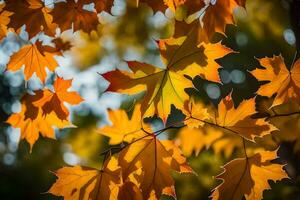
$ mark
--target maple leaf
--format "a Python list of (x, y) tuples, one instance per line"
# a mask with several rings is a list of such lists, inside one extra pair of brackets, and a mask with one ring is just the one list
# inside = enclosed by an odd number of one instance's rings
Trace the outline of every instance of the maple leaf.
[(249, 140), (254, 141), (254, 137), (261, 137), (265, 135), (269, 134), (275, 130), (277, 130), (273, 125), (269, 124), (266, 120), (262, 118), (256, 119), (252, 118), (251, 116), (256, 113), (255, 106), (255, 100), (254, 98), (247, 100), (242, 101), (236, 109), (230, 96), (228, 97), (224, 99), (219, 103), (217, 116), (215, 118), (214, 122), (218, 125), (239, 135)]
[(145, 3), (150, 7), (152, 8), (154, 12), (160, 11), (164, 13), (167, 8), (170, 8), (174, 13), (176, 9), (176, 8), (184, 3), (187, 0), (129, 0), (129, 4), (130, 3), (138, 7), (140, 3)]
[(174, 20), (173, 29), (174, 27), (173, 33), (173, 37), (176, 38), (178, 38), (187, 35), (190, 30), (195, 29), (196, 33), (195, 35), (194, 33), (195, 41), (199, 44), (203, 43), (201, 42), (210, 43), (210, 39), (201, 25), (199, 20), (195, 20), (189, 23), (183, 20)]
[(129, 175), (137, 170), (141, 169), (142, 172), (140, 176), (136, 177), (143, 195), (143, 199), (158, 199), (163, 194), (175, 197), (174, 185), (174, 181), (170, 173), (172, 169), (181, 173), (191, 173), (193, 172), (186, 162), (186, 159), (182, 156), (178, 147), (174, 145), (172, 141), (159, 141), (155, 135), (149, 135), (145, 134), (143, 138), (136, 141), (131, 144), (121, 151), (119, 157), (119, 163), (122, 169), (122, 176), (125, 181)]
[(58, 178), (56, 182), (51, 187), (48, 192), (54, 195), (59, 196), (63, 196), (65, 200), (77, 199), (86, 200), (92, 199), (95, 200), (106, 200), (117, 199), (120, 181), (120, 167), (118, 166), (117, 159), (111, 157), (105, 161), (102, 169), (98, 170), (93, 168), (77, 166), (71, 167), (64, 167), (60, 169), (55, 173)]
[(215, 60), (222, 58), (227, 55), (234, 52), (231, 49), (226, 47), (221, 44), (221, 42), (217, 43), (199, 43), (198, 38), (198, 31), (196, 27), (192, 27), (187, 35), (187, 36), (162, 40), (159, 43), (159, 47), (162, 59), (166, 66), (171, 66), (174, 68), (178, 68), (178, 70), (193, 78), (197, 75), (201, 76), (207, 80), (215, 82), (220, 82), (219, 74), (218, 73), (218, 69), (222, 67)]
[(59, 119), (64, 120), (66, 120), (69, 115), (69, 113), (68, 109), (64, 104), (64, 102), (68, 103), (72, 105), (76, 105), (82, 102), (83, 100), (81, 97), (77, 92), (73, 91), (68, 91), (72, 84), (72, 79), (66, 80), (60, 77), (57, 77), (53, 84), (54, 90), (54, 92), (48, 89), (44, 89), (42, 98), (38, 99), (37, 101), (33, 102), (34, 105), (42, 108), (44, 116), (45, 115), (47, 115), (53, 112), (57, 115)]
[(6, 6), (5, 5), (3, 2), (1, 5), (0, 3), (0, 40), (2, 40), (7, 34), (8, 30), (7, 25), (8, 25), (10, 21), (10, 17), (12, 14), (12, 13), (2, 9)]
[(120, 142), (125, 142), (129, 143), (136, 139), (143, 137), (145, 135), (145, 131), (150, 132), (151, 130), (150, 126), (142, 122), (142, 118), (140, 108), (141, 110), (141, 108), (140, 104), (136, 105), (130, 120), (125, 110), (111, 110), (108, 112), (109, 118), (112, 124), (112, 126), (107, 125), (98, 129), (99, 133), (106, 136), (110, 138), (109, 144), (112, 145), (116, 145), (122, 143)]
[(201, 128), (193, 128), (185, 127), (181, 129), (180, 130), (178, 134), (177, 141), (179, 144), (184, 155), (187, 156), (191, 156), (194, 151), (196, 155), (197, 157), (198, 155), (203, 148), (209, 148), (212, 143), (216, 140), (222, 136), (222, 132), (213, 128), (209, 127)]
[(37, 77), (40, 78), (43, 83), (45, 83), (46, 77), (47, 76), (45, 68), (46, 67), (51, 71), (53, 72), (56, 68), (58, 65), (54, 57), (56, 55), (61, 55), (60, 53), (56, 51), (56, 49), (50, 46), (44, 45), (43, 46), (41, 41), (37, 41), (33, 44), (29, 44), (24, 46), (17, 52), (12, 55), (8, 64), (7, 65), (7, 70), (13, 71), (17, 71), (18, 70), (24, 65), (25, 67), (24, 72), (25, 76), (25, 80), (29, 80), (34, 73), (36, 73)]
[(268, 81), (270, 82), (261, 86), (257, 92), (258, 95), (270, 97), (276, 93), (276, 96), (271, 107), (273, 107), (281, 104), (286, 103), (291, 99), (296, 99), (300, 105), (300, 59), (298, 59), (292, 67), (290, 71), (289, 71), (286, 66), (283, 58), (280, 54), (280, 56), (273, 56), (273, 58), (267, 58), (257, 59), (264, 68), (265, 69), (255, 69), (250, 73), (255, 76), (259, 81)]
[(208, 7), (205, 11), (205, 13), (202, 20), (203, 20), (203, 28), (206, 32), (208, 36), (208, 38), (211, 38), (216, 31), (225, 35), (225, 28), (227, 24), (234, 24), (233, 14), (233, 10), (238, 6), (245, 6), (245, 4), (246, 0), (219, 0), (217, 1), (210, 1)]
[(21, 101), (21, 112), (13, 114), (8, 118), (7, 123), (11, 124), (15, 128), (20, 128), (21, 132), (21, 139), (25, 139), (30, 145), (30, 149), (32, 149), (33, 145), (39, 138), (39, 133), (44, 137), (55, 139), (55, 134), (52, 126), (59, 128), (71, 127), (73, 125), (69, 121), (65, 120), (61, 120), (57, 118), (57, 116), (53, 113), (44, 117), (40, 108), (33, 106), (33, 102), (41, 98), (42, 98), (42, 91), (40, 90), (35, 92), (35, 95), (30, 95), (28, 94), (24, 95)]
[(165, 121), (170, 113), (172, 103), (179, 109), (183, 109), (184, 102), (189, 98), (184, 89), (192, 86), (191, 81), (185, 76), (193, 77), (200, 74), (210, 79), (219, 80), (217, 69), (219, 66), (214, 60), (224, 56), (231, 51), (220, 44), (211, 44), (203, 46), (199, 45), (195, 41), (195, 37), (191, 36), (196, 31), (191, 31), (190, 35), (175, 39), (174, 38), (161, 41), (158, 42), (162, 60), (166, 68), (162, 69), (152, 65), (133, 61), (128, 62), (128, 65), (132, 72), (122, 71), (116, 70), (102, 75), (111, 83), (107, 90), (110, 91), (119, 92), (127, 94), (134, 94), (146, 91), (142, 104), (142, 116), (153, 116), (155, 113)]
[(54, 36), (55, 34), (56, 25), (52, 23), (52, 18), (49, 14), (49, 8), (45, 7), (43, 2), (40, 0), (6, 0), (5, 3), (6, 3), (5, 10), (14, 13), (10, 17), (10, 23), (7, 25), (17, 31), (25, 24), (26, 26), (26, 30), (29, 35), (29, 39), (33, 37), (41, 31), (50, 36)]
[(99, 13), (103, 11), (105, 11), (109, 13), (110, 13), (112, 7), (114, 2), (114, 0), (80, 0), (78, 1), (83, 3), (81, 4), (87, 4), (94, 3), (96, 11)]
[[(234, 9), (238, 6), (245, 7), (246, 0), (218, 0), (216, 1), (212, 0), (204, 1), (186, 0), (184, 6), (187, 11), (187, 16), (185, 19), (186, 22), (178, 23), (177, 26), (185, 27), (189, 27), (192, 25), (197, 24), (198, 29), (199, 39), (204, 42), (209, 43), (216, 31), (217, 32), (225, 35), (225, 28), (227, 24), (235, 24), (234, 22), (233, 13)], [(180, 31), (186, 31), (184, 28)]]
[(110, 13), (112, 7), (114, 2), (114, 0), (104, 0), (100, 1), (98, 0), (94, 0), (95, 6), (95, 10), (96, 8), (97, 12), (105, 11)]
[(207, 111), (207, 110), (201, 102), (195, 102), (195, 100), (194, 99), (190, 99), (192, 100), (186, 102), (185, 105), (183, 112), (186, 115), (186, 119), (184, 120), (184, 124), (191, 128), (198, 128), (204, 125), (204, 121), (202, 121), (210, 118), (209, 114)]
[(51, 41), (54, 43), (57, 50), (58, 51), (66, 51), (71, 49), (72, 48), (72, 44), (68, 41), (63, 40), (61, 37), (56, 37), (58, 38), (55, 38)]
[(73, 30), (76, 31), (81, 30), (85, 32), (89, 33), (93, 30), (96, 30), (97, 26), (99, 23), (98, 17), (96, 12), (89, 11), (83, 8), (83, 6), (87, 3), (84, 1), (78, 1), (77, 3), (73, 0), (68, 0), (65, 2), (61, 2), (55, 3), (55, 7), (54, 8), (50, 13), (53, 17), (53, 22), (57, 23), (60, 28), (62, 32), (66, 30), (71, 29), (73, 23)]
[(269, 180), (278, 181), (288, 177), (286, 173), (283, 169), (283, 165), (271, 163), (271, 161), (277, 158), (277, 151), (262, 151), (248, 158), (241, 158), (233, 160), (224, 166), (224, 172), (216, 177), (224, 182), (216, 188), (212, 194), (213, 200), (219, 199), (230, 200), (241, 200), (244, 196), (247, 200), (254, 199), (262, 199), (263, 191), (267, 189), (270, 189)]

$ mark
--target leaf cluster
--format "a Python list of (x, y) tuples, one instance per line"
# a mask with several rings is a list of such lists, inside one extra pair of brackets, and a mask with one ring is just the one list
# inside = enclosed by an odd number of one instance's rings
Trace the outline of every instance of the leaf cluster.
[[(233, 11), (238, 7), (246, 8), (246, 0), (127, 0), (127, 6), (139, 7), (143, 4), (151, 7), (154, 12), (168, 10), (174, 14), (174, 32), (172, 37), (156, 41), (163, 67), (136, 61), (127, 61), (129, 70), (114, 70), (101, 75), (110, 83), (107, 91), (131, 95), (143, 93), (142, 97), (134, 102), (131, 117), (124, 109), (109, 110), (108, 114), (111, 124), (98, 129), (99, 134), (109, 137), (110, 148), (101, 154), (105, 161), (100, 169), (78, 166), (63, 167), (54, 173), (58, 178), (49, 190), (51, 194), (69, 199), (93, 199), (97, 200), (120, 199), (159, 199), (164, 194), (176, 199), (175, 185), (171, 172), (195, 175), (186, 158), (195, 153), (197, 155), (205, 149), (212, 148), (215, 153), (223, 152), (229, 158), (235, 148), (242, 149), (244, 153), (241, 158), (236, 158), (223, 166), (224, 171), (215, 177), (223, 182), (212, 191), (211, 199), (262, 199), (264, 190), (270, 189), (269, 180), (278, 181), (289, 177), (283, 169), (284, 165), (276, 163), (278, 144), (274, 150), (269, 151), (257, 141), (273, 135), (278, 129), (271, 119), (284, 116), (298, 115), (300, 111), (281, 114), (269, 111), (294, 101), (299, 105), (300, 99), (300, 60), (296, 60), (290, 69), (286, 67), (282, 55), (257, 59), (262, 67), (249, 72), (259, 81), (264, 81), (254, 96), (235, 106), (230, 94), (220, 101), (217, 106), (205, 103), (189, 95), (188, 89), (193, 88), (197, 90), (193, 82), (196, 78), (220, 84), (219, 72), (221, 68), (217, 60), (235, 52), (218, 41), (213, 40), (216, 33), (225, 35), (225, 25), (234, 24)], [(72, 46), (58, 36), (65, 31), (90, 33), (101, 25), (97, 15), (104, 11), (110, 13), (114, 0), (74, 0), (58, 1), (46, 6), (42, 0), (5, 0), (0, 7), (0, 38), (4, 38), (9, 31), (19, 34), (24, 24), (29, 40), (28, 44), (12, 55), (7, 66), (7, 71), (18, 71), (24, 66), (25, 80), (29, 80), (34, 74), (44, 83), (47, 77), (46, 68), (53, 73), (58, 66), (55, 56), (60, 56)], [(12, 127), (21, 129), (21, 139), (27, 140), (32, 148), (40, 134), (45, 137), (55, 138), (53, 127), (59, 128), (72, 127), (69, 110), (64, 104), (76, 105), (84, 101), (76, 91), (68, 91), (73, 80), (66, 80), (57, 75), (52, 87), (34, 91), (34, 94), (25, 94), (21, 100), (22, 108), (20, 112), (11, 115), (7, 121)], [(263, 116), (256, 95), (267, 97), (271, 103), (265, 110), (267, 114)], [(155, 117), (162, 119), (164, 127), (158, 130), (145, 119)], [(182, 119), (169, 123), (173, 107), (182, 112)], [(52, 45), (45, 45), (41, 40), (34, 40), (42, 33), (52, 38)], [(175, 129), (178, 133), (164, 140), (159, 137), (164, 133), (172, 133)], [(86, 5), (92, 5), (92, 9), (85, 9)]]

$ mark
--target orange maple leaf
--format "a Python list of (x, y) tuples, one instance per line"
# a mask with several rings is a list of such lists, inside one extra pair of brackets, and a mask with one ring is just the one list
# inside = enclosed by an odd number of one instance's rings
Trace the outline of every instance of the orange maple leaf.
[(155, 135), (149, 135), (145, 134), (143, 138), (135, 141), (120, 152), (119, 159), (119, 163), (122, 169), (122, 176), (125, 181), (131, 174), (136, 172), (137, 170), (141, 170), (139, 174), (136, 174), (135, 180), (137, 180), (144, 199), (159, 199), (162, 194), (171, 196), (176, 197), (174, 185), (174, 181), (171, 175), (171, 171), (174, 170), (180, 173), (193, 173), (192, 169), (189, 166), (186, 162), (186, 159), (182, 156), (180, 151), (177, 146), (174, 145), (172, 141), (159, 141)]
[(41, 108), (33, 106), (33, 102), (41, 98), (42, 98), (42, 92), (41, 90), (35, 91), (36, 95), (31, 95), (27, 94), (23, 97), (21, 101), (22, 105), (21, 108), (21, 112), (13, 114), (8, 118), (7, 123), (11, 124), (15, 128), (21, 128), (21, 139), (25, 139), (30, 145), (31, 150), (33, 145), (39, 137), (39, 133), (44, 137), (55, 138), (55, 134), (53, 128), (54, 127), (61, 128), (70, 127), (73, 125), (69, 121), (65, 120), (61, 120), (57, 118), (57, 116), (53, 113), (47, 116), (43, 116)]
[(120, 168), (118, 165), (117, 160), (113, 157), (106, 160), (101, 170), (98, 170), (93, 168), (77, 166), (71, 167), (64, 167), (60, 169), (55, 173), (58, 178), (56, 182), (52, 186), (48, 192), (54, 195), (59, 196), (63, 196), (65, 200), (77, 199), (84, 200), (91, 200), (89, 199), (98, 200), (106, 200), (117, 199), (120, 181)]
[(96, 12), (86, 10), (82, 7), (87, 3), (84, 1), (80, 1), (76, 2), (73, 0), (68, 0), (65, 2), (61, 2), (55, 3), (54, 9), (49, 13), (53, 16), (53, 22), (57, 23), (60, 28), (62, 32), (66, 30), (71, 29), (73, 23), (73, 30), (76, 31), (81, 30), (85, 32), (89, 33), (93, 30), (96, 30), (97, 26), (99, 23), (98, 17)]
[(263, 151), (258, 153), (248, 158), (241, 158), (233, 160), (224, 166), (224, 172), (216, 177), (224, 182), (216, 188), (212, 194), (213, 200), (221, 199), (228, 200), (241, 200), (244, 196), (247, 200), (258, 199), (262, 199), (264, 190), (270, 189), (269, 180), (278, 181), (288, 177), (286, 173), (283, 169), (283, 165), (277, 164), (270, 162), (277, 158), (277, 151)]
[(210, 1), (209, 5), (207, 5), (208, 7), (205, 11), (205, 13), (202, 20), (203, 20), (203, 28), (206, 32), (208, 36), (208, 38), (211, 38), (215, 32), (219, 32), (220, 33), (225, 34), (225, 28), (227, 24), (234, 24), (233, 12), (236, 7), (239, 6), (245, 6), (245, 4), (246, 0), (219, 0), (217, 1)]
[(212, 118), (214, 118), (214, 123), (243, 137), (246, 139), (253, 141), (255, 137), (261, 137), (271, 133), (278, 129), (272, 125), (262, 118), (256, 119), (251, 116), (256, 113), (255, 106), (255, 100), (254, 98), (247, 100), (242, 101), (238, 107), (235, 108), (232, 100), (229, 96), (223, 100), (218, 104), (217, 114), (212, 114)]
[(66, 120), (69, 116), (69, 112), (68, 108), (64, 105), (64, 102), (68, 103), (72, 105), (76, 105), (82, 102), (83, 100), (79, 94), (77, 92), (73, 91), (68, 91), (72, 84), (72, 79), (66, 80), (60, 77), (57, 77), (53, 84), (54, 90), (55, 91), (52, 91), (48, 89), (44, 89), (42, 98), (39, 99), (33, 102), (34, 105), (42, 108), (44, 116), (45, 115), (47, 115), (53, 112), (57, 115), (58, 118), (62, 120)]
[(0, 40), (2, 40), (6, 35), (8, 31), (7, 25), (8, 25), (10, 21), (10, 17), (12, 14), (12, 13), (2, 9), (6, 6), (5, 5), (3, 2), (1, 5), (0, 3)]
[(251, 72), (259, 81), (268, 81), (270, 82), (261, 86), (257, 92), (258, 95), (270, 97), (276, 93), (276, 96), (271, 107), (286, 103), (291, 99), (295, 99), (300, 105), (300, 59), (297, 60), (290, 70), (288, 70), (285, 64), (282, 55), (279, 56), (275, 56), (272, 58), (267, 58), (258, 59), (260, 63), (265, 69), (256, 69)]
[(10, 12), (13, 12), (12, 16), (10, 16), (10, 23), (7, 25), (17, 31), (24, 25), (26, 25), (26, 30), (29, 35), (29, 39), (33, 37), (41, 31), (50, 36), (54, 36), (55, 34), (56, 25), (52, 23), (52, 18), (49, 14), (49, 8), (45, 7), (43, 1), (39, 0), (5, 0), (6, 5), (4, 9)]
[(13, 71), (17, 71), (18, 70), (24, 65), (25, 67), (24, 72), (25, 76), (25, 80), (29, 80), (34, 73), (36, 73), (37, 77), (41, 79), (42, 83), (46, 83), (45, 82), (47, 76), (45, 68), (47, 67), (50, 71), (54, 71), (58, 65), (54, 57), (56, 55), (61, 55), (61, 53), (56, 51), (56, 50), (57, 49), (50, 46), (44, 45), (43, 46), (41, 41), (36, 41), (35, 44), (29, 44), (24, 46), (17, 52), (12, 55), (8, 64), (7, 65), (7, 70)]
[[(233, 12), (235, 8), (239, 6), (244, 7), (246, 0), (228, 0), (206, 1), (202, 0), (200, 1), (190, 0), (186, 0), (183, 6), (187, 9), (187, 17), (183, 16), (186, 22), (176, 24), (177, 26), (184, 27), (190, 27), (194, 24), (197, 24), (198, 29), (199, 39), (204, 42), (209, 43), (216, 31), (217, 32), (225, 35), (225, 28), (227, 24), (235, 24), (233, 16)], [(181, 31), (185, 32), (187, 30), (183, 29)]]

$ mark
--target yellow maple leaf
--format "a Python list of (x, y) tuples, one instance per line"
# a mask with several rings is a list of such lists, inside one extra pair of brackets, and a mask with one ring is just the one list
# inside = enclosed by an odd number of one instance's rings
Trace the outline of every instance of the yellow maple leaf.
[(197, 75), (201, 75), (204, 79), (215, 82), (220, 82), (219, 74), (218, 73), (218, 69), (222, 67), (216, 61), (216, 60), (234, 52), (230, 49), (221, 44), (221, 42), (217, 43), (199, 43), (198, 37), (199, 37), (197, 27), (191, 27), (186, 34), (173, 38), (162, 40), (159, 41), (159, 48), (161, 55), (161, 60), (164, 62), (165, 66), (171, 66), (181, 72), (193, 78)]
[(63, 196), (65, 200), (77, 199), (84, 200), (91, 200), (89, 199), (98, 200), (113, 200), (117, 199), (120, 181), (120, 167), (118, 166), (117, 159), (112, 157), (105, 161), (102, 169), (98, 170), (93, 168), (77, 166), (71, 167), (64, 167), (60, 169), (55, 173), (58, 178), (57, 180), (48, 191), (50, 193), (57, 196)]
[(203, 103), (199, 102), (195, 102), (195, 100), (194, 99), (190, 99), (192, 100), (186, 102), (185, 105), (183, 112), (186, 115), (186, 119), (184, 120), (184, 124), (191, 128), (198, 128), (204, 125), (204, 120), (206, 120), (210, 117), (208, 112)]
[(116, 145), (122, 143), (120, 142), (125, 142), (129, 143), (136, 139), (143, 137), (145, 135), (145, 131), (150, 132), (151, 130), (150, 126), (146, 124), (144, 124), (142, 118), (140, 108), (141, 110), (141, 106), (139, 104), (135, 106), (133, 113), (130, 119), (125, 111), (126, 110), (109, 110), (108, 115), (112, 125), (107, 125), (98, 129), (99, 133), (106, 136), (110, 138), (109, 143), (111, 145)]
[(228, 200), (239, 200), (244, 197), (248, 200), (253, 200), (262, 199), (264, 190), (270, 189), (269, 180), (278, 181), (289, 177), (283, 169), (283, 165), (277, 164), (272, 163), (271, 161), (277, 158), (277, 151), (263, 151), (257, 153), (251, 157), (247, 158), (243, 158), (235, 159), (228, 163), (224, 167), (224, 172), (217, 176), (217, 179), (223, 180), (223, 183), (216, 187), (212, 195), (213, 200), (221, 199)]
[[(141, 104), (142, 108), (142, 115), (145, 117), (156, 114), (165, 121), (170, 113), (172, 104), (179, 109), (183, 109), (184, 103), (189, 97), (184, 89), (192, 86), (191, 81), (185, 76), (193, 77), (200, 74), (210, 79), (218, 80), (218, 72), (216, 67), (215, 59), (224, 56), (231, 51), (229, 50), (224, 51), (224, 47), (220, 44), (210, 44), (210, 47), (206, 46), (198, 45), (194, 37), (189, 35), (187, 36), (175, 39), (173, 38), (157, 42), (161, 53), (162, 60), (165, 65), (164, 69), (159, 68), (152, 65), (133, 61), (127, 63), (132, 72), (122, 71), (116, 70), (102, 75), (111, 83), (107, 90), (110, 91), (119, 92), (127, 94), (135, 94), (145, 91), (146, 93)], [(190, 34), (194, 34), (193, 30)]]

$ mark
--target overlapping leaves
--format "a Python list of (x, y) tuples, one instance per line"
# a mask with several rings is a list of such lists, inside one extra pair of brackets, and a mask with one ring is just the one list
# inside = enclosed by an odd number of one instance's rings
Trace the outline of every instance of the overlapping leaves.
[[(191, 173), (193, 172), (182, 155), (179, 149), (172, 141), (166, 140), (162, 141), (158, 139), (158, 133), (151, 131), (150, 127), (146, 128), (141, 126), (137, 118), (141, 116), (140, 106), (136, 106), (132, 118), (117, 126), (105, 126), (100, 129), (99, 132), (110, 137), (112, 144), (116, 145), (121, 143), (128, 142), (125, 148), (120, 147), (120, 153), (118, 157), (118, 165), (122, 174), (117, 175), (118, 179), (114, 179), (113, 183), (119, 182), (118, 187), (115, 183), (113, 190), (109, 186), (109, 191), (115, 194), (108, 197), (106, 193), (98, 193), (97, 199), (110, 199), (116, 196), (123, 196), (128, 193), (133, 195), (136, 190), (141, 193), (142, 199), (157, 199), (163, 194), (175, 197), (176, 195), (174, 185), (174, 181), (171, 175), (171, 171), (176, 171), (180, 173)], [(103, 182), (104, 185), (94, 185), (90, 186), (91, 182), (91, 178), (95, 179), (99, 176), (99, 172), (105, 173), (106, 169), (106, 164), (103, 169), (97, 172), (96, 170), (89, 171), (83, 170), (79, 167), (59, 169), (57, 173), (58, 179), (57, 183), (53, 185), (49, 192), (56, 195), (65, 197), (65, 199), (71, 199), (73, 190), (79, 191), (87, 197), (92, 194), (91, 189), (99, 191), (103, 191), (112, 182)], [(111, 121), (115, 122), (122, 117), (127, 118), (121, 110), (116, 110), (109, 113)], [(83, 179), (81, 184), (71, 181), (77, 177)], [(124, 125), (128, 125), (125, 129), (126, 134), (122, 133)], [(125, 186), (127, 190), (125, 194), (124, 190)], [(73, 195), (79, 195), (76, 191)], [(71, 177), (65, 177), (65, 174)], [(83, 189), (77, 189), (78, 186)], [(119, 193), (115, 191), (123, 191)]]
[[(130, 71), (114, 70), (103, 75), (110, 83), (108, 90), (131, 95), (144, 92), (144, 96), (135, 107), (131, 117), (123, 110), (109, 110), (108, 114), (111, 124), (98, 129), (99, 133), (110, 138), (109, 144), (114, 146), (104, 153), (104, 164), (100, 170), (78, 166), (61, 168), (55, 173), (58, 178), (49, 191), (56, 196), (62, 196), (67, 199), (158, 199), (164, 194), (176, 198), (175, 186), (171, 171), (182, 173), (193, 173), (181, 151), (188, 157), (194, 152), (198, 155), (201, 150), (212, 147), (215, 152), (224, 151), (227, 158), (236, 147), (243, 148), (246, 158), (236, 159), (224, 165), (225, 171), (216, 178), (224, 180), (222, 184), (216, 187), (212, 195), (213, 199), (261, 199), (263, 191), (270, 188), (268, 180), (278, 181), (287, 177), (282, 165), (273, 163), (278, 151), (263, 151), (248, 157), (245, 141), (255, 142), (256, 137), (261, 137), (272, 134), (277, 129), (264, 118), (255, 116), (255, 98), (244, 100), (236, 108), (230, 96), (221, 100), (217, 108), (213, 109), (202, 103), (194, 101), (184, 90), (193, 86), (191, 80), (198, 75), (209, 81), (220, 82), (218, 71), (220, 66), (217, 60), (234, 51), (218, 43), (210, 43), (215, 33), (225, 34), (226, 24), (234, 24), (233, 13), (238, 6), (245, 7), (246, 0), (160, 0), (127, 0), (129, 5), (138, 6), (146, 3), (155, 11), (165, 12), (167, 8), (175, 13), (174, 34), (171, 38), (157, 41), (163, 67), (136, 61), (127, 61)], [(91, 33), (99, 24), (98, 14), (103, 11), (110, 12), (114, 0), (70, 0), (54, 2), (50, 7), (41, 0), (6, 0), (0, 7), (0, 39), (6, 36), (9, 30), (19, 33), (24, 25), (30, 40), (42, 32), (48, 36), (56, 37), (58, 32), (69, 30)], [(72, 81), (57, 77), (53, 84), (53, 90), (46, 88), (36, 91), (34, 95), (25, 94), (21, 101), (21, 111), (11, 115), (7, 121), (14, 127), (21, 129), (21, 139), (27, 140), (32, 148), (40, 135), (55, 139), (54, 128), (63, 128), (73, 126), (69, 119), (69, 111), (65, 103), (76, 105), (83, 101), (77, 92), (69, 91)], [(257, 94), (269, 97), (276, 95), (272, 106), (282, 105), (292, 99), (299, 101), (299, 60), (295, 62), (290, 70), (287, 69), (281, 56), (259, 59), (264, 69), (256, 69), (251, 73), (260, 81), (270, 81), (261, 86)], [(62, 52), (69, 49), (70, 45), (57, 38), (53, 40), (54, 46), (45, 45), (38, 40), (22, 47), (19, 51), (13, 54), (6, 70), (15, 71), (24, 66), (25, 80), (29, 80), (35, 73), (44, 84), (47, 77), (46, 68), (53, 73), (58, 66), (54, 56), (61, 56)], [(167, 126), (172, 104), (186, 116), (180, 123)], [(151, 125), (144, 122), (144, 118), (155, 116), (162, 119), (167, 128), (152, 132)], [(176, 141), (159, 139), (159, 135), (170, 129), (180, 129)], [(85, 9), (88, 4), (93, 4), (93, 9)], [(117, 151), (117, 156), (110, 156)], [(185, 14), (179, 17), (180, 12)]]
[[(30, 39), (32, 38), (41, 32), (43, 32), (47, 35), (52, 37), (56, 35), (56, 29), (59, 28), (63, 31), (73, 28), (74, 31), (82, 30), (86, 32), (90, 32), (96, 29), (99, 22), (97, 14), (103, 11), (110, 12), (113, 2), (112, 0), (103, 0), (99, 1), (91, 0), (78, 0), (80, 1), (69, 0), (65, 2), (54, 2), (54, 9), (51, 5), (45, 5), (43, 0), (7, 0), (1, 6), (5, 10), (1, 12), (3, 17), (1, 25), (6, 32), (5, 26), (12, 29), (18, 33), (23, 25), (25, 25)], [(90, 4), (94, 3), (95, 11), (89, 11), (83, 7)], [(10, 20), (7, 19), (8, 16)]]
[[(54, 127), (58, 128), (73, 127), (72, 123), (69, 121), (69, 117), (68, 110), (63, 104), (65, 102), (72, 104), (79, 104), (83, 99), (75, 92), (69, 92), (67, 91), (71, 85), (71, 80), (65, 80), (59, 77), (58, 76), (54, 83), (55, 87), (55, 91), (51, 92), (47, 89), (35, 91), (35, 94), (33, 95), (28, 94), (24, 95), (21, 101), (21, 111), (18, 113), (12, 114), (7, 121), (11, 125), (16, 128), (20, 128), (21, 132), (21, 139), (25, 139), (29, 143), (31, 148), (38, 138), (40, 133), (42, 136), (50, 138), (55, 138)], [(49, 92), (52, 98), (49, 98)], [(53, 103), (53, 97), (56, 97), (54, 101)]]

